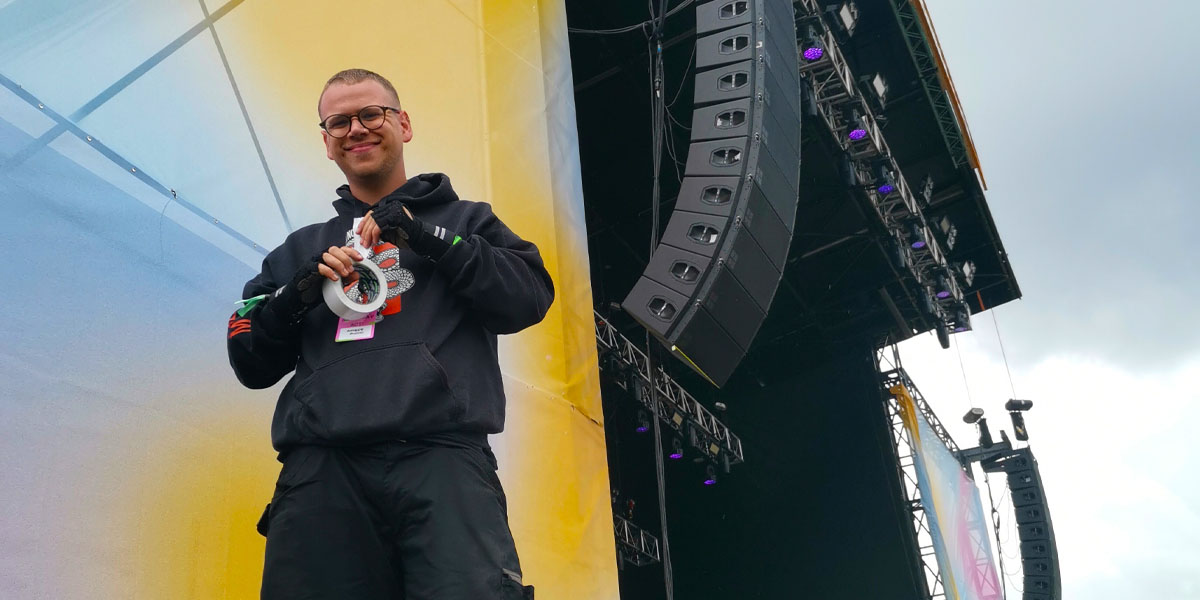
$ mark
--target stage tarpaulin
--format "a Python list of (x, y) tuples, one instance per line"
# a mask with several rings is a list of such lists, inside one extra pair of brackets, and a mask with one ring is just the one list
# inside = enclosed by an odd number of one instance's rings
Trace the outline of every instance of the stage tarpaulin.
[(890, 390), (896, 398), (906, 428), (913, 442), (918, 483), (946, 598), (950, 600), (999, 600), (1003, 597), (991, 550), (989, 522), (984, 517), (978, 489), (973, 480), (934, 431), (904, 386), (896, 386)]
[(511, 228), (538, 244), (556, 285), (557, 299), (543, 324), (501, 340), (501, 360), (509, 403), (507, 431), (494, 440), (527, 582), (545, 598), (615, 599), (618, 592), (565, 15), (562, 3), (465, 0), (335, 2), (262, 0), (0, 0), (0, 227), (6, 247), (0, 363), (0, 598), (256, 598), (265, 541), (253, 529), (279, 473), (267, 436), (277, 389), (253, 392), (239, 387), (225, 358), (225, 327), (244, 282), (256, 272), (264, 254), (297, 227), (332, 217), (333, 189), (344, 180), (321, 146), (315, 102), (326, 77), (345, 67), (367, 67), (393, 79), (416, 134), (405, 154), (409, 172), (446, 171), (463, 198), (488, 201)]

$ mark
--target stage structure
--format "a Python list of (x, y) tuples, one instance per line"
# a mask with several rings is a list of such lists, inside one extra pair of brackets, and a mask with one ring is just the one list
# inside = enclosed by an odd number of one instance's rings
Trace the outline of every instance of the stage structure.
[(722, 465), (727, 474), (730, 466), (744, 461), (742, 441), (678, 383), (659, 364), (652, 374), (645, 352), (609, 324), (603, 317), (596, 313), (596, 335), (601, 370), (610, 376), (617, 386), (626, 391), (637, 401), (653, 412), (654, 408), (648, 386), (654, 386), (661, 400), (657, 413), (659, 419), (674, 430), (686, 432), (690, 445)]
[[(956, 454), (965, 466), (978, 462), (986, 473), (1005, 473), (1017, 525), (1023, 577), (1023, 600), (1061, 600), (1061, 581), (1056, 540), (1038, 464), (1030, 447), (1014, 448), (1011, 441), (1001, 432), (1002, 441), (993, 443), (985, 421), (977, 422), (980, 428), (981, 446), (960, 451)], [(1026, 403), (1018, 400), (1008, 403)]]
[[(888, 237), (885, 243), (897, 268), (903, 272), (901, 288), (906, 299), (919, 305), (936, 331), (943, 348), (949, 348), (949, 334), (970, 330), (970, 309), (962, 291), (973, 282), (975, 267), (971, 260), (953, 266), (945, 253), (957, 243), (957, 231), (948, 219), (939, 224), (926, 216), (922, 206), (928, 206), (932, 199), (934, 184), (931, 178), (922, 179), (918, 188), (911, 187), (886, 140), (876, 111), (883, 108), (887, 100), (887, 83), (876, 73), (868, 87), (873, 96), (862, 93), (834, 32), (821, 17), (824, 8), (815, 0), (798, 0), (797, 5), (803, 36), (800, 43), (803, 60), (801, 72), (808, 100), (830, 132), (834, 134), (845, 161), (844, 167), (849, 186), (859, 189), (886, 230)], [(836, 18), (847, 28), (840, 12)]]
[(881, 383), (886, 395), (899, 462), (912, 506), (913, 526), (919, 540), (929, 597), (953, 600), (1000, 600), (1003, 594), (988, 535), (988, 529), (978, 490), (969, 467), (958, 463), (959, 449), (901, 367), (881, 374)]
[(640, 529), (627, 520), (618, 515), (614, 515), (614, 527), (618, 544), (618, 554), (621, 565), (643, 566), (659, 562), (661, 559), (658, 540), (652, 535)]
[[(944, 345), (954, 331), (969, 331), (971, 315), (1021, 296), (984, 198), (980, 165), (921, 0), (682, 1), (671, 3), (609, 3), (602, 12), (583, 0), (568, 1), (588, 237), (613, 489), (647, 507), (656, 485), (665, 485), (670, 534), (661, 533), (662, 562), (620, 572), (623, 599), (662, 598), (660, 566), (683, 598), (780, 597), (805, 592), (820, 598), (927, 598), (940, 583), (926, 578), (919, 538), (925, 539), (934, 565), (932, 517), (911, 510), (918, 490), (914, 453), (898, 449), (889, 420), (901, 414), (881, 400), (875, 351), (922, 332), (936, 332)], [(702, 487), (691, 460), (714, 466), (702, 443), (669, 450), (676, 459), (655, 482), (656, 457), (641, 433), (648, 423), (680, 423), (647, 403), (648, 377), (628, 375), (643, 361), (679, 388), (676, 394), (707, 410), (688, 431), (700, 434), (710, 414), (737, 431), (744, 459), (714, 486)], [(790, 171), (783, 159), (790, 144), (800, 165), (793, 198), (773, 192)], [(973, 572), (958, 565), (943, 579), (955, 586)], [(722, 52), (748, 54), (752, 58), (722, 62)], [(618, 334), (636, 351), (614, 352)], [(666, 346), (641, 344), (647, 330)], [(925, 517), (925, 534), (912, 527), (913, 516)], [(896, 468), (904, 453), (912, 473)], [(626, 520), (645, 525), (649, 512)]]

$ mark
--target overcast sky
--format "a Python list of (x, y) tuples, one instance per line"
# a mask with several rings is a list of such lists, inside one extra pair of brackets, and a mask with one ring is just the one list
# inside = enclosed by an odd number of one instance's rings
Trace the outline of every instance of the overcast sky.
[[(999, 1), (926, 0), (969, 123), (989, 187), (987, 198), (1025, 298), (994, 310), (1018, 396), (1036, 403), (1027, 417), (1033, 451), (1039, 459), (1059, 546), (1064, 598), (1093, 600), (1200, 599), (1200, 312), (1194, 308), (1200, 289), (1198, 237), (1200, 206), (1193, 183), (1200, 179), (1200, 70), (1196, 23), (1200, 21), (1200, 1), (1152, 0), (1135, 3), (1110, 0)], [(975, 431), (959, 419), (972, 405), (984, 407), (995, 429), (1012, 430), (1001, 404), (1012, 394), (991, 312), (974, 318), (975, 332), (955, 335), (955, 346), (943, 351), (930, 334), (902, 345), (905, 367), (961, 446), (976, 445)], [(1005, 546), (1009, 571), (1019, 561), (1014, 531)], [(1009, 583), (1009, 599), (1020, 598), (1018, 580)]]

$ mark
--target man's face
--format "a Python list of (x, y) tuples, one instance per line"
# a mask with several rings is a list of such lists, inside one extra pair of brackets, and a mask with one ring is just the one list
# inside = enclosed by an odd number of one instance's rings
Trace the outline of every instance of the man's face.
[[(355, 118), (351, 120), (351, 129), (343, 138), (336, 138), (322, 131), (328, 158), (334, 161), (349, 179), (365, 182), (379, 181), (384, 182), (399, 170), (403, 171), (403, 144), (411, 140), (413, 134), (407, 113), (387, 111), (384, 124), (378, 129), (368, 130)], [(326, 89), (320, 103), (319, 109), (321, 121), (333, 114), (355, 115), (365, 106), (373, 105), (397, 107), (398, 101), (379, 83), (370, 79), (352, 84), (335, 84)]]

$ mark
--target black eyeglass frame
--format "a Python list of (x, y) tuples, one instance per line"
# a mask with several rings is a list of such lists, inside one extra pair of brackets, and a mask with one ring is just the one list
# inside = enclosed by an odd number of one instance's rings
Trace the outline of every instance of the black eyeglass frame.
[[(330, 115), (318, 124), (320, 128), (333, 137), (341, 139), (348, 135), (353, 125), (353, 119), (357, 118), (360, 124), (366, 129), (372, 131), (381, 128), (386, 121), (386, 116), (388, 111), (392, 111), (398, 114), (401, 113), (401, 109), (397, 107), (393, 107), (382, 105), (370, 105), (365, 106), (353, 115), (339, 114)], [(344, 117), (348, 119), (348, 126), (345, 134), (339, 136), (334, 134), (326, 125), (329, 120), (335, 117)], [(368, 126), (361, 114), (369, 109), (382, 109), (384, 118), (374, 127)]]

